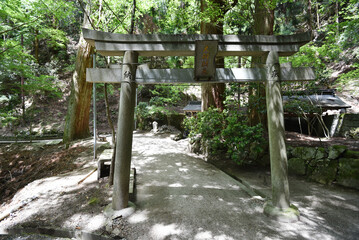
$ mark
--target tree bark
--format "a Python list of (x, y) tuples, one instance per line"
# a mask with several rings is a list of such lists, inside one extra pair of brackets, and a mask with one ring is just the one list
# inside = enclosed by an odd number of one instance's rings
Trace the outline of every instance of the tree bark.
[[(249, 122), (250, 126), (254, 126), (260, 123), (264, 124), (262, 125), (267, 127), (267, 119), (266, 115), (264, 111), (257, 111), (261, 108), (265, 109), (266, 104), (265, 99), (265, 83), (254, 83), (250, 84), (249, 91), (250, 98), (249, 99)], [(265, 1), (260, 0), (256, 0), (255, 3), (254, 26), (254, 35), (273, 35), (274, 17), (274, 10), (269, 7), (271, 6), (266, 6)], [(256, 57), (252, 57), (252, 67), (258, 67), (265, 63), (267, 55)]]
[[(92, 56), (94, 52), (94, 47), (90, 46), (81, 35), (78, 46), (77, 56), (75, 66), (75, 71), (73, 75), (71, 86), (71, 91), (66, 118), (64, 130), (63, 141), (67, 144), (72, 141), (77, 139), (81, 139), (90, 136), (89, 123), (89, 116), (91, 104), (92, 88), (92, 83), (86, 83), (86, 68), (91, 68), (93, 64)], [(88, 27), (90, 23), (89, 14), (85, 10), (84, 17), (84, 21), (83, 26)]]
[[(223, 110), (225, 105), (223, 104), (224, 100), (225, 84), (223, 83), (218, 83), (214, 84), (210, 83), (201, 83), (201, 95), (202, 103), (201, 110), (204, 111), (208, 110), (209, 107), (214, 107)], [(201, 34), (216, 34), (223, 35), (223, 22), (215, 23), (217, 19), (211, 19), (210, 23), (201, 22)], [(224, 67), (224, 57), (216, 57), (216, 67)], [(201, 0), (201, 11), (204, 12), (207, 7), (205, 0)], [(213, 3), (218, 4), (221, 8), (225, 3), (221, 0), (212, 0)], [(220, 12), (224, 15), (225, 13), (224, 11)]]
[(68, 143), (74, 140), (84, 138), (90, 136), (89, 125), (89, 116), (91, 103), (92, 89), (92, 84), (86, 82), (86, 68), (92, 68), (92, 55), (95, 49), (91, 46), (81, 37), (77, 53), (76, 65), (72, 80), (71, 93), (66, 117), (66, 121), (64, 131), (63, 142)]

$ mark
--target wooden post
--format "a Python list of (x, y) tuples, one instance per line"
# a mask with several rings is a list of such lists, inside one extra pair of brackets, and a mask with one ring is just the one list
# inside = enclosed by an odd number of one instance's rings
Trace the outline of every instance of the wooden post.
[(136, 92), (136, 86), (135, 82), (136, 74), (136, 65), (138, 61), (138, 53), (133, 51), (127, 51), (124, 56), (122, 70), (122, 79), (125, 81), (121, 83), (121, 89), (119, 109), (118, 123), (116, 143), (116, 152), (114, 176), (114, 184), (113, 191), (112, 208), (115, 210), (119, 210), (127, 207), (129, 198), (129, 190), (130, 172), (131, 162), (132, 146), (133, 130), (134, 112)]
[(298, 210), (295, 207), (291, 208), (289, 198), (289, 192), (287, 158), (285, 139), (284, 119), (283, 112), (283, 107), (280, 84), (280, 73), (279, 56), (277, 52), (270, 51), (268, 55), (266, 63), (267, 67), (266, 96), (267, 115), (268, 127), (271, 173), (272, 195), (272, 201), (267, 203), (264, 208), (264, 212), (269, 215), (275, 216), (282, 220), (298, 220), (299, 214)]

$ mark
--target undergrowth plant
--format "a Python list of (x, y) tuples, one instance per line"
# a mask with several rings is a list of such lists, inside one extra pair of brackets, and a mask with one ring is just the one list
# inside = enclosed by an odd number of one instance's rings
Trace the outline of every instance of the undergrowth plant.
[(261, 153), (262, 153), (266, 145), (266, 141), (263, 135), (264, 134), (264, 130), (261, 124), (254, 126), (248, 126), (246, 118), (240, 113), (236, 111), (230, 110), (219, 111), (218, 109), (211, 108), (208, 110), (197, 114), (197, 116), (185, 119), (184, 123), (185, 127), (189, 132), (189, 137), (193, 140), (200, 136), (202, 144), (207, 143), (211, 154), (217, 154), (223, 151), (226, 155), (226, 156), (240, 165), (251, 163)]

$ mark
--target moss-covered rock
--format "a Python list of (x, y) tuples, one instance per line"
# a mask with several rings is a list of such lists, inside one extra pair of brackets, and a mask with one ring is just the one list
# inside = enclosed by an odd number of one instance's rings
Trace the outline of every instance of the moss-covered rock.
[(102, 152), (106, 149), (110, 149), (112, 148), (110, 143), (108, 142), (98, 142), (97, 145), (98, 143), (97, 152), (100, 153)]
[(287, 159), (293, 158), (294, 156), (293, 157), (292, 152), (295, 148), (291, 146), (287, 146), (286, 148), (287, 154)]
[(321, 147), (318, 147), (316, 150), (316, 152), (315, 159), (320, 160), (318, 159), (323, 159), (328, 157), (328, 154), (325, 148)]
[(306, 163), (303, 159), (299, 158), (292, 158), (288, 160), (288, 167), (289, 173), (299, 175), (305, 175), (306, 173)]
[(308, 175), (309, 179), (323, 184), (329, 184), (333, 182), (336, 178), (337, 170), (338, 166), (338, 162), (337, 160), (333, 160), (326, 158), (328, 159), (324, 159), (316, 160), (316, 164), (315, 167), (313, 166), (312, 172), (308, 173)]
[(340, 158), (339, 161), (339, 167), (337, 179), (337, 183), (343, 186), (359, 189), (359, 159), (357, 158)]
[(295, 158), (300, 158), (304, 160), (309, 161), (314, 158), (315, 158), (316, 153), (316, 149), (311, 147), (295, 147), (297, 148), (293, 149), (292, 154), (294, 157)]
[(331, 159), (336, 159), (340, 157), (347, 149), (347, 147), (346, 146), (338, 145), (333, 145), (335, 146), (330, 146), (328, 149), (328, 158)]
[(343, 157), (344, 158), (354, 158), (359, 159), (359, 151), (346, 150), (348, 151), (344, 152)]

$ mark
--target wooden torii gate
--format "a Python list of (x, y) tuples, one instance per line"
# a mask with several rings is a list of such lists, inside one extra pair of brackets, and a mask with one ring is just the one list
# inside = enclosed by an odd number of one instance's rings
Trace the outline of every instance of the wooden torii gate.
[[(311, 40), (310, 33), (282, 36), (257, 36), (221, 35), (139, 35), (117, 34), (96, 31), (83, 28), (83, 35), (86, 41), (96, 48), (97, 52), (104, 56), (124, 56), (122, 68), (114, 69), (87, 69), (86, 78), (88, 82), (97, 83), (121, 83), (121, 90), (117, 134), (117, 140), (112, 207), (116, 210), (128, 207), (129, 191), (129, 182), (132, 148), (133, 126), (136, 91), (136, 84), (186, 83), (217, 82), (253, 82), (264, 81), (266, 85), (266, 98), (269, 138), (272, 188), (272, 200), (265, 205), (264, 212), (268, 214), (277, 216), (286, 215), (290, 212), (294, 213), (294, 217), (299, 217), (299, 212), (291, 211), (289, 197), (289, 190), (287, 174), (287, 158), (284, 131), (284, 123), (282, 99), (280, 87), (280, 81), (306, 81), (315, 79), (314, 71), (310, 68), (302, 68), (280, 67), (279, 62), (279, 56), (289, 56), (298, 51), (300, 47)], [(200, 81), (196, 75), (194, 69), (151, 69), (144, 67), (138, 67), (138, 56), (195, 56), (196, 46), (200, 41), (213, 41), (219, 46), (215, 49), (217, 56), (267, 56), (266, 65), (261, 68), (248, 68), (216, 69), (206, 81)]]

